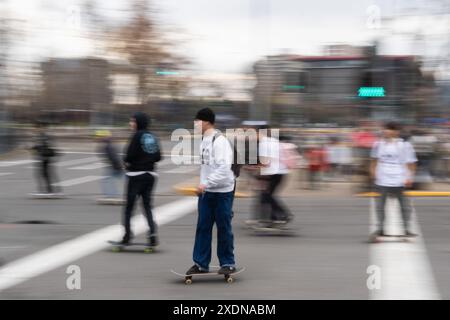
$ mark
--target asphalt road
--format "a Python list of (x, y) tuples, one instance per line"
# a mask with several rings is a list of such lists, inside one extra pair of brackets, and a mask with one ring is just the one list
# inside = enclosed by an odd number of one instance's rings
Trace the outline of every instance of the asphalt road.
[[(450, 299), (450, 247), (449, 198), (414, 198), (415, 224), (420, 231), (420, 237), (409, 243), (367, 244), (373, 211), (372, 199), (339, 194), (334, 188), (315, 193), (298, 190), (295, 196), (284, 196), (283, 200), (295, 216), (290, 233), (281, 235), (258, 235), (245, 227), (244, 221), (250, 218), (254, 198), (236, 199), (234, 220), (235, 252), (238, 265), (246, 268), (231, 285), (218, 278), (199, 279), (189, 286), (184, 285), (183, 280), (171, 273), (171, 269), (184, 273), (192, 264), (191, 258), (196, 223), (195, 198), (176, 195), (172, 186), (195, 178), (198, 169), (195, 165), (175, 166), (167, 157), (158, 169), (160, 175), (154, 197), (154, 205), (163, 224), (160, 228), (161, 245), (156, 253), (144, 254), (137, 248), (131, 252), (113, 253), (108, 245), (93, 243), (90, 247), (83, 239), (100, 239), (102, 228), (117, 224), (121, 217), (121, 206), (100, 206), (95, 201), (100, 195), (99, 180), (91, 180), (104, 174), (93, 146), (80, 144), (74, 147), (67, 147), (56, 168), (60, 182), (66, 182), (65, 199), (45, 200), (31, 199), (27, 194), (35, 190), (33, 159), (23, 154), (0, 162), (0, 258), (6, 263), (0, 271), (0, 298), (5, 299), (358, 299), (407, 298)], [(81, 289), (69, 290), (67, 268), (73, 265), (79, 267)], [(16, 284), (3, 286), (8, 277), (22, 278)], [(379, 267), (380, 272), (374, 281), (369, 266)], [(75, 247), (66, 246), (71, 239)], [(214, 256), (212, 265), (219, 264)], [(387, 212), (395, 211), (394, 205)]]

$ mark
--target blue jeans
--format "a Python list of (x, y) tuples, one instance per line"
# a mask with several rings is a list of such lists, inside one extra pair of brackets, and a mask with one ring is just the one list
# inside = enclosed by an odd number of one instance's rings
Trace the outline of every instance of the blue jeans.
[(234, 253), (234, 238), (231, 225), (232, 215), (233, 192), (223, 193), (206, 192), (198, 198), (198, 218), (193, 256), (194, 263), (204, 270), (209, 270), (209, 266), (211, 259), (211, 253), (212, 233), (214, 222), (217, 226), (217, 255), (221, 266), (235, 266)]

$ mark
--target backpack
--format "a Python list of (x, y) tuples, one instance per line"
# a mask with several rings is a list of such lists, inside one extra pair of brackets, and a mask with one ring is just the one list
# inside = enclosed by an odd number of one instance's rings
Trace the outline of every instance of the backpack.
[(148, 132), (144, 132), (141, 136), (140, 138), (140, 142), (142, 150), (147, 156), (147, 157), (151, 159), (151, 161), (155, 163), (160, 161), (161, 159), (161, 152), (159, 144), (157, 139), (152, 133)]

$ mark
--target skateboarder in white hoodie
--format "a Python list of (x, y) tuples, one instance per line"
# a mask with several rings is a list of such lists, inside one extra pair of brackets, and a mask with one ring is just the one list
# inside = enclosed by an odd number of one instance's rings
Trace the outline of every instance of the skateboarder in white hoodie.
[(226, 275), (235, 272), (234, 241), (231, 222), (232, 218), (232, 208), (235, 184), (235, 176), (232, 170), (233, 150), (231, 145), (227, 138), (214, 128), (215, 114), (211, 109), (207, 108), (198, 111), (194, 125), (202, 131), (202, 142), (200, 148), (201, 163), (200, 182), (197, 188), (198, 200), (198, 218), (193, 255), (194, 264), (185, 274), (191, 274), (208, 272), (211, 259), (212, 230), (215, 222), (217, 228), (217, 253), (220, 264), (219, 273)]

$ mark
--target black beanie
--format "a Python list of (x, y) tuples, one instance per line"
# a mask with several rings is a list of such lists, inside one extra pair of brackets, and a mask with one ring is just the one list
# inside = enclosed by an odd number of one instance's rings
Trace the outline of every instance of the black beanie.
[(205, 108), (198, 111), (195, 118), (196, 120), (200, 120), (209, 122), (212, 124), (216, 123), (215, 122), (215, 116), (214, 112), (210, 109), (209, 108)]

